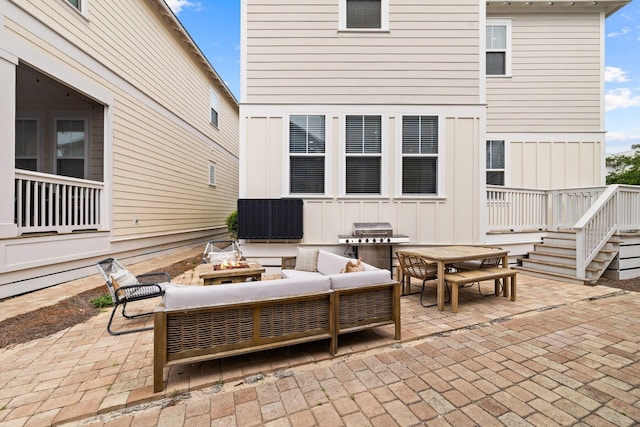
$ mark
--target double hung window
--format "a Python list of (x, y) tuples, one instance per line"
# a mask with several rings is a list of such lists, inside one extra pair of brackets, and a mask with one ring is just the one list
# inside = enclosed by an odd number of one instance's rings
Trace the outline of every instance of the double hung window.
[(488, 140), (486, 143), (486, 183), (489, 185), (505, 185), (505, 140)]
[(510, 22), (507, 20), (487, 19), (486, 36), (486, 75), (497, 76), (507, 76), (511, 74), (510, 59)]
[(216, 127), (218, 127), (219, 111), (219, 100), (218, 96), (213, 89), (211, 89), (210, 96), (210, 100), (211, 116), (210, 120), (212, 124)]
[(346, 115), (346, 165), (345, 188), (346, 194), (358, 194), (381, 195), (381, 190), (382, 125), (382, 116), (357, 115)]
[(55, 132), (56, 138), (55, 142), (56, 154), (56, 173), (60, 175), (84, 179), (85, 177), (85, 160), (87, 145), (87, 120), (83, 119), (57, 119), (55, 122)]
[(291, 115), (289, 123), (289, 192), (295, 194), (324, 194), (325, 190), (325, 115)]
[(438, 184), (438, 116), (403, 116), (402, 121), (402, 194), (437, 194)]

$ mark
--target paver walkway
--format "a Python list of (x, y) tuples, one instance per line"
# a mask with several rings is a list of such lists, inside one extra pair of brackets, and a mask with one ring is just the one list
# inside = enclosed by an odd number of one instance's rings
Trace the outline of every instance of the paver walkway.
[(629, 293), (608, 298), (579, 303), (506, 321), (442, 334), (406, 343), (399, 349), (384, 349), (348, 355), (316, 364), (309, 364), (267, 376), (255, 384), (226, 384), (176, 396), (121, 412), (106, 414), (72, 424), (98, 426), (314, 426), (542, 426), (633, 426), (640, 422), (640, 293)]
[[(152, 331), (115, 337), (105, 332), (109, 311), (52, 336), (0, 350), (0, 426), (45, 425), (86, 422), (91, 416), (116, 417), (112, 425), (210, 425), (257, 425), (272, 422), (277, 425), (367, 425), (366, 418), (373, 424), (411, 425), (428, 420), (457, 425), (486, 419), (513, 425), (523, 420), (541, 425), (546, 416), (563, 425), (568, 418), (556, 418), (564, 411), (579, 421), (590, 415), (630, 425), (627, 420), (637, 420), (638, 403), (640, 299), (636, 293), (624, 293), (612, 288), (572, 285), (519, 275), (517, 302), (500, 297), (481, 297), (476, 287), (461, 291), (459, 314), (420, 306), (418, 295), (402, 297), (402, 349), (395, 348), (392, 325), (339, 337), (338, 357), (330, 358), (327, 343), (319, 342), (226, 359), (165, 369), (165, 392), (152, 393)], [(151, 318), (127, 322), (120, 317), (113, 327), (151, 324)], [(265, 374), (267, 379), (255, 385), (246, 385), (244, 380), (255, 374)], [(135, 274), (153, 269), (142, 263), (129, 267)], [(142, 403), (152, 407), (121, 416), (119, 411), (130, 411)], [(281, 371), (294, 374), (278, 380), (271, 374)], [(578, 405), (591, 412), (587, 415), (570, 405)], [(487, 282), (484, 293), (492, 292), (493, 284)], [(435, 299), (432, 285), (426, 298)], [(155, 262), (165, 265), (171, 263), (166, 259)], [(64, 289), (75, 289), (70, 281)]]

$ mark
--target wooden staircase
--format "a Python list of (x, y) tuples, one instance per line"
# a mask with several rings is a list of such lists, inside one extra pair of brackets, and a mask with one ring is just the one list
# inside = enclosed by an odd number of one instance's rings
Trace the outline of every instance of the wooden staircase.
[(528, 253), (527, 257), (518, 259), (518, 266), (514, 268), (525, 274), (560, 281), (578, 284), (593, 285), (602, 275), (619, 251), (619, 238), (611, 237), (591, 262), (587, 265), (584, 279), (576, 276), (576, 233), (572, 230), (550, 232), (542, 239), (542, 243), (534, 243), (534, 250)]

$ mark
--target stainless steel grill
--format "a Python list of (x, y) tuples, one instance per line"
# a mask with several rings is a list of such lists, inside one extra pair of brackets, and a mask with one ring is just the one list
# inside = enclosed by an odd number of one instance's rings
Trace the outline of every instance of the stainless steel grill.
[(380, 268), (391, 270), (393, 253), (391, 245), (399, 243), (409, 243), (409, 236), (393, 234), (393, 229), (390, 223), (386, 222), (359, 222), (353, 223), (352, 236), (338, 236), (339, 243), (350, 245), (354, 247), (356, 257), (361, 259), (365, 262)]

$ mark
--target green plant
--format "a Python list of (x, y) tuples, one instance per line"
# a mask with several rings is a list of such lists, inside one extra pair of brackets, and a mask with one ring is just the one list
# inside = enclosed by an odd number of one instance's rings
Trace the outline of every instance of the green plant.
[(98, 308), (102, 308), (107, 307), (113, 305), (112, 299), (110, 294), (107, 293), (93, 299), (89, 301), (94, 307)]
[(237, 240), (238, 236), (237, 231), (238, 233), (238, 214), (237, 210), (229, 214), (225, 221), (230, 236), (233, 240)]
[(640, 185), (640, 144), (635, 144), (631, 146), (634, 151), (633, 155), (613, 155), (608, 158), (606, 162), (608, 166), (612, 168), (612, 171), (606, 176), (606, 184), (615, 184)]

